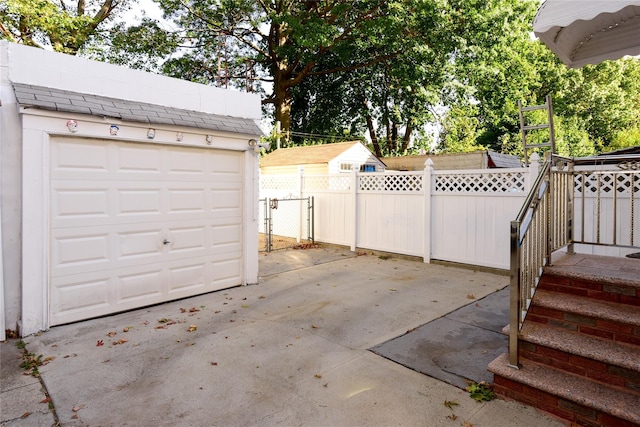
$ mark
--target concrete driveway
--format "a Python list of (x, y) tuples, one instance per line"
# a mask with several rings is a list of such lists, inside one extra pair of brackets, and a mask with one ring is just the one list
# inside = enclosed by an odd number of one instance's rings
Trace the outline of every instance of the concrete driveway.
[[(260, 284), (235, 288), (98, 319), (58, 327), (25, 339), (27, 351), (50, 361), (38, 368), (62, 426), (478, 426), (558, 426), (563, 425), (522, 404), (497, 400), (485, 403), (474, 402), (465, 391), (404, 367), (371, 352), (370, 348), (468, 304), (471, 298), (481, 298), (507, 285), (508, 277), (489, 273), (368, 254), (357, 255), (343, 248), (329, 247), (260, 254)], [(46, 400), (23, 419), (12, 394), (3, 388), (3, 417), (7, 426), (47, 425)], [(19, 414), (15, 418), (6, 418), (8, 408)], [(3, 362), (3, 380), (7, 367)]]

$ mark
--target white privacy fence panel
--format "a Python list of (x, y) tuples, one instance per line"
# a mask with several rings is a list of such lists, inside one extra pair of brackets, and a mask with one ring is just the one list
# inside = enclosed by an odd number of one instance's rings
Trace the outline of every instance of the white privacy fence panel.
[(510, 221), (515, 218), (528, 193), (529, 169), (509, 169), (499, 170), (456, 171), (437, 171), (433, 173), (432, 196), (432, 220), (431, 257), (435, 259), (505, 269), (509, 269), (510, 245)]
[(302, 170), (298, 176), (261, 176), (261, 197), (314, 197), (315, 218), (315, 241), (361, 248), (422, 257), (427, 262), (434, 259), (505, 269), (509, 268), (509, 222), (515, 218), (538, 171), (537, 167), (518, 169), (458, 171), (434, 171), (430, 168), (423, 172), (348, 173), (325, 175), (304, 175)]
[(303, 197), (314, 197), (314, 230), (315, 240), (339, 245), (350, 246), (355, 234), (354, 213), (354, 206), (352, 193), (353, 179), (352, 174), (323, 174), (319, 175), (303, 175)]

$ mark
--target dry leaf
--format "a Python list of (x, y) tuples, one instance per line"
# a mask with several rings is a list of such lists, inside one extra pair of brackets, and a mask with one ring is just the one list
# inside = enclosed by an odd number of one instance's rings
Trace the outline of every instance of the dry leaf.
[(129, 327), (125, 327), (123, 330), (123, 332), (130, 332), (128, 331), (132, 328), (128, 326)]
[(472, 294), (468, 294), (467, 297), (467, 299), (476, 299), (476, 297)]
[(108, 333), (107, 336), (112, 337), (116, 335), (118, 333), (114, 331), (112, 331)]
[(96, 346), (103, 346), (104, 344), (103, 340), (98, 340)]
[(463, 427), (473, 427), (473, 424), (471, 422), (467, 421), (466, 421), (462, 424), (460, 425)]
[(322, 375), (320, 374), (315, 374), (314, 377), (318, 379), (322, 378)]
[(27, 418), (27, 417), (32, 414), (30, 412), (26, 412), (20, 417), (23, 419)]
[(217, 366), (219, 364), (216, 362), (211, 362), (212, 367), (213, 366)]
[(449, 415), (445, 418), (447, 418), (454, 421), (458, 418), (458, 416), (454, 414), (450, 414), (452, 415)]
[(313, 329), (317, 329), (319, 327), (317, 325), (313, 324), (311, 325)]
[(188, 329), (188, 332), (193, 332), (197, 330), (197, 326), (195, 325), (190, 325)]
[(52, 399), (50, 397), (46, 397), (46, 398), (39, 402), (42, 403), (47, 403), (51, 402)]
[(460, 405), (457, 402), (453, 401), (445, 400), (444, 403), (445, 406), (453, 410), (454, 407)]

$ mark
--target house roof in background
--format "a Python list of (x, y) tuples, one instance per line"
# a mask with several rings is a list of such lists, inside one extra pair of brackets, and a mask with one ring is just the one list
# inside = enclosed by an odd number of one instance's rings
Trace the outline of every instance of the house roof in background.
[(489, 165), (489, 167), (502, 168), (517, 168), (522, 167), (522, 162), (518, 157), (513, 155), (500, 153), (492, 151), (487, 151), (488, 156), (493, 164), (493, 166)]
[(364, 145), (359, 141), (344, 142), (318, 145), (284, 148), (278, 149), (268, 154), (260, 159), (260, 167), (271, 166), (280, 166), (327, 163), (354, 146), (358, 144)]
[(256, 121), (252, 119), (218, 115), (169, 107), (153, 104), (125, 100), (38, 86), (17, 83), (13, 83), (14, 92), (19, 105), (24, 108), (34, 108), (55, 111), (82, 114), (119, 119), (126, 121), (160, 125), (174, 125), (251, 135), (262, 135), (262, 131)]
[(412, 156), (386, 157), (382, 159), (390, 170), (406, 170), (411, 171), (424, 170), (424, 164), (427, 159), (431, 159), (434, 164), (434, 168), (440, 170), (457, 170), (472, 169), (495, 168), (517, 168), (522, 167), (522, 163), (517, 156), (489, 151), (474, 151), (476, 152), (454, 153), (448, 153)]

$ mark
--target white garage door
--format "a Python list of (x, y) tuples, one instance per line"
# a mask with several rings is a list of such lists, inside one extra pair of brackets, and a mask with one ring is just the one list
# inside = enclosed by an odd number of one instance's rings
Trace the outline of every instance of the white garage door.
[(57, 138), (51, 143), (50, 258), (50, 325), (61, 324), (230, 287), (242, 283), (243, 260), (242, 211), (243, 153), (220, 150), (119, 142), (100, 140)]

